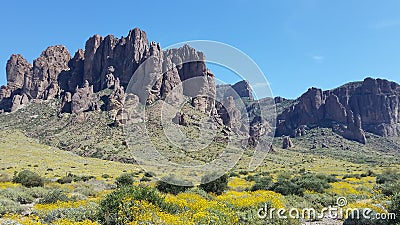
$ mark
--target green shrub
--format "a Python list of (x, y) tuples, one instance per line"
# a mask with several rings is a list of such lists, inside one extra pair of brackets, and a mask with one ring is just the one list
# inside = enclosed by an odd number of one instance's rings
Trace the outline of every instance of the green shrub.
[(118, 188), (126, 186), (129, 186), (133, 184), (134, 180), (133, 174), (127, 173), (125, 173), (123, 174), (117, 178), (116, 179), (116, 184)]
[(146, 177), (150, 177), (148, 178), (155, 177), (156, 176), (154, 172), (145, 172), (144, 175)]
[(214, 199), (213, 198), (212, 195), (211, 195), (203, 190), (197, 187), (193, 187), (195, 188), (191, 188), (185, 191), (185, 193), (191, 193), (196, 194), (200, 196), (205, 199), (210, 200)]
[(307, 190), (314, 191), (320, 193), (321, 193), (326, 189), (330, 187), (328, 180), (326, 176), (320, 175), (310, 174), (306, 174), (301, 176), (295, 178), (291, 180), (302, 189)]
[(110, 178), (110, 175), (106, 174), (103, 174), (101, 177), (105, 179)]
[(377, 175), (376, 182), (378, 184), (376, 188), (380, 190), (381, 190), (381, 192), (387, 196), (392, 196), (399, 192), (400, 188), (400, 174), (398, 171), (394, 170), (386, 170), (381, 174)]
[(361, 175), (359, 174), (345, 174), (342, 178), (343, 180), (349, 178), (353, 178), (360, 179), (361, 177)]
[(42, 187), (32, 187), (34, 188), (30, 188), (27, 190), (30, 195), (34, 198), (42, 198), (49, 193), (49, 190)]
[(251, 191), (264, 190), (269, 190), (271, 189), (273, 185), (273, 181), (271, 176), (264, 176), (256, 179), (255, 180), (256, 183), (251, 187)]
[(169, 175), (171, 176), (164, 177), (160, 180), (157, 183), (156, 188), (161, 192), (174, 194), (175, 195), (181, 192), (184, 192), (189, 189), (193, 187), (193, 185), (191, 182), (185, 181), (175, 177), (176, 176)]
[(5, 214), (14, 213), (18, 213), (22, 211), (23, 209), (20, 205), (20, 204), (7, 198), (1, 197), (0, 198), (0, 216), (4, 215)]
[(140, 182), (146, 182), (151, 181), (151, 179), (145, 176), (143, 176), (140, 180)]
[(273, 185), (271, 189), (276, 192), (280, 193), (284, 195), (296, 195), (303, 196), (304, 190), (303, 188), (302, 188), (291, 180), (284, 177), (279, 176), (277, 179), (277, 180)]
[(97, 193), (92, 186), (88, 185), (85, 183), (78, 183), (74, 185), (75, 187), (74, 192), (81, 194), (87, 197), (95, 197)]
[(86, 220), (90, 220), (95, 221), (99, 212), (100, 208), (99, 205), (93, 202), (91, 202), (86, 205), (80, 206), (76, 208), (58, 208), (46, 213), (47, 214), (41, 217), (45, 218), (43, 219), (46, 223), (50, 224), (54, 221), (60, 219), (67, 219), (76, 222), (80, 222)]
[(238, 172), (240, 173), (238, 174), (243, 175), (247, 175), (248, 173), (248, 171), (242, 171), (244, 170)]
[[(177, 209), (173, 206), (165, 202), (163, 197), (153, 188), (146, 187), (130, 186), (124, 186), (120, 188), (109, 194), (100, 202), (100, 210), (98, 214), (98, 218), (101, 224), (111, 225), (112, 224), (119, 224), (119, 221), (124, 221), (126, 222), (131, 221), (135, 218), (129, 218), (129, 215), (121, 214), (121, 210), (125, 213), (130, 213), (124, 209), (128, 208), (136, 200), (145, 200), (160, 208), (162, 210), (171, 213), (175, 213)], [(127, 199), (132, 199), (129, 201), (122, 201)]]
[(231, 173), (230, 171), (229, 177), (239, 177), (241, 176), (237, 173), (232, 171)]
[(400, 224), (400, 193), (396, 193), (391, 199), (391, 202), (389, 208), (388, 212), (396, 214), (395, 215), (395, 220), (390, 222), (392, 222), (398, 224)]
[(63, 184), (72, 183), (73, 181), (73, 177), (71, 176), (64, 176), (66, 177), (59, 178), (57, 181), (58, 183)]
[(56, 203), (58, 201), (68, 201), (69, 199), (67, 195), (63, 191), (59, 189), (55, 189), (47, 193), (40, 201), (41, 204), (45, 204)]
[(211, 180), (215, 178), (216, 174), (214, 172), (213, 174), (207, 175), (206, 175), (201, 179), (201, 183), (199, 187), (201, 189), (209, 193), (213, 193), (219, 195), (221, 194), (227, 189), (228, 185), (228, 176), (229, 175), (225, 174), (214, 180)]
[(40, 187), (44, 186), (44, 181), (37, 173), (27, 170), (25, 170), (20, 172), (13, 177), (13, 182), (15, 183), (19, 183), (26, 187)]
[(371, 219), (371, 218), (376, 218), (376, 212), (373, 212), (368, 215), (368, 216), (372, 217), (370, 218), (364, 218), (363, 214), (363, 210), (365, 209), (359, 209), (357, 213), (357, 211), (353, 211), (343, 223), (343, 225), (395, 225), (392, 223), (388, 223), (388, 221), (387, 220), (383, 220)]
[(22, 204), (28, 204), (33, 202), (35, 198), (28, 192), (28, 188), (24, 187), (17, 187), (15, 188), (9, 188), (2, 190), (0, 188), (0, 195), (6, 198)]
[(381, 174), (377, 175), (376, 182), (377, 184), (392, 183), (398, 182), (399, 179), (400, 181), (400, 174), (399, 172), (395, 170), (390, 170), (390, 169), (385, 171)]
[(93, 176), (85, 176), (87, 175), (82, 176), (78, 176), (71, 173), (68, 173), (67, 175), (57, 180), (58, 183), (63, 184), (75, 182), (83, 181), (85, 182), (96, 178)]

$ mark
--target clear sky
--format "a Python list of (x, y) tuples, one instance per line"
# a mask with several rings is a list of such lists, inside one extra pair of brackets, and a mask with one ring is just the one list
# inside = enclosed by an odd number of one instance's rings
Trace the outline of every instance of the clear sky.
[(145, 30), (150, 41), (160, 42), (162, 47), (188, 40), (214, 40), (234, 46), (247, 54), (258, 64), (270, 83), (274, 94), (290, 98), (295, 98), (312, 86), (328, 89), (333, 88), (349, 81), (361, 80), (368, 76), (386, 78), (400, 83), (400, 1), (394, 0), (377, 1), (365, 0), (290, 0), (275, 1), (271, 0), (248, 1), (244, 0), (184, 1), (100, 1), (73, 0), (65, 1), (56, 1), (2, 1), (0, 12), (0, 25), (1, 29), (0, 42), (0, 84), (6, 84), (5, 64), (11, 53), (20, 53), (31, 62), (49, 45), (64, 44), (72, 54), (79, 48), (84, 48), (85, 41), (94, 34), (106, 35), (113, 34), (118, 37), (127, 35), (128, 31), (136, 26)]

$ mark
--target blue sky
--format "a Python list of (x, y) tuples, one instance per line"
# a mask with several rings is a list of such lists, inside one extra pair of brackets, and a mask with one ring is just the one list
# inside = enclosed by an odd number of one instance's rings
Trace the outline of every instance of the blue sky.
[[(5, 64), (11, 53), (20, 53), (31, 62), (49, 45), (64, 44), (72, 54), (79, 48), (84, 48), (85, 41), (92, 35), (97, 33), (102, 35), (113, 34), (118, 37), (127, 34), (130, 29), (138, 27), (146, 31), (150, 41), (160, 42), (162, 46), (168, 46), (179, 42), (191, 40), (214, 40), (234, 46), (250, 56), (259, 66), (270, 83), (274, 94), (290, 98), (295, 98), (312, 86), (328, 89), (333, 88), (349, 81), (361, 80), (368, 76), (386, 78), (400, 83), (400, 1), (393, 0), (379, 1), (362, 0), (357, 1), (345, 0), (332, 1), (322, 0), (274, 1), (270, 0), (248, 1), (243, 0), (193, 1), (98, 1), (4, 1), (0, 10), (0, 25), (2, 32), (0, 36), (0, 84), (6, 84)], [(237, 81), (236, 77), (217, 70), (215, 74), (228, 81)]]

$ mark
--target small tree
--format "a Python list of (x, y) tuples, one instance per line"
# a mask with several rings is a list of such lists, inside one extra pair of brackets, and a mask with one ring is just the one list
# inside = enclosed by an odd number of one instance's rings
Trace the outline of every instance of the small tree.
[(191, 182), (182, 180), (175, 177), (175, 176), (169, 175), (171, 176), (164, 177), (160, 180), (157, 183), (157, 189), (161, 192), (174, 194), (175, 195), (181, 192), (183, 192), (193, 187), (193, 185)]
[(132, 185), (134, 181), (133, 175), (128, 173), (125, 173), (123, 174), (117, 178), (116, 179), (116, 184), (118, 188), (120, 188), (126, 186)]
[(206, 175), (202, 178), (201, 183), (202, 183), (199, 187), (199, 188), (205, 190), (203, 191), (214, 193), (218, 195), (222, 194), (227, 188), (228, 186), (228, 176), (229, 175), (225, 174), (214, 180), (213, 179), (217, 176), (215, 173), (211, 173), (213, 174)]
[(44, 180), (36, 173), (28, 170), (24, 170), (15, 175), (14, 174), (13, 181), (15, 183), (19, 183), (26, 187), (30, 188), (31, 187), (40, 187), (44, 186)]

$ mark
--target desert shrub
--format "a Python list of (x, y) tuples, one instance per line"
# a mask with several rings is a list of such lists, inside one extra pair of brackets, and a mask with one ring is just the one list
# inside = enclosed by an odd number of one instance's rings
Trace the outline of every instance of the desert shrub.
[(368, 171), (359, 175), (362, 177), (375, 176), (375, 174), (372, 170), (368, 170)]
[(67, 175), (63, 177), (58, 179), (57, 182), (61, 184), (63, 184), (75, 182), (83, 181), (85, 182), (96, 178), (93, 176), (85, 176), (87, 175), (82, 176), (78, 176), (71, 173), (68, 173)]
[(237, 173), (232, 171), (231, 173), (230, 171), (229, 177), (239, 177), (241, 176)]
[(255, 180), (256, 183), (251, 187), (251, 191), (262, 190), (269, 190), (271, 189), (273, 185), (273, 181), (271, 176), (265, 176), (261, 177), (257, 177)]
[(321, 193), (326, 189), (330, 187), (327, 177), (322, 175), (309, 174), (306, 174), (299, 176), (292, 179), (292, 182), (302, 189), (307, 190), (314, 191), (320, 193)]
[(154, 177), (157, 175), (153, 172), (149, 171), (150, 172), (145, 172), (144, 175), (146, 177), (150, 177), (148, 178)]
[(90, 180), (95, 179), (95, 176), (89, 175), (84, 175), (79, 177), (81, 181), (86, 182)]
[(211, 179), (215, 178), (216, 174), (209, 174), (211, 175), (206, 175), (201, 179), (201, 183), (199, 187), (201, 189), (209, 193), (213, 193), (219, 195), (221, 194), (227, 189), (228, 185), (228, 176), (229, 175), (225, 174), (214, 180)]
[(395, 215), (395, 220), (393, 221), (389, 221), (398, 224), (400, 224), (400, 193), (396, 193), (391, 199), (391, 201), (388, 212), (396, 214)]
[(7, 173), (3, 172), (0, 172), (0, 182), (6, 182), (11, 181), (11, 180)]
[(116, 184), (118, 188), (126, 186), (132, 185), (134, 181), (134, 175), (129, 173), (125, 173), (120, 176), (116, 178)]
[(213, 196), (198, 187), (194, 187), (194, 188), (189, 189), (184, 192), (187, 193), (192, 193), (200, 196), (205, 199), (210, 200), (214, 199), (213, 198)]
[(27, 190), (30, 195), (34, 198), (42, 198), (47, 194), (49, 193), (49, 190), (45, 188), (41, 187), (32, 187), (34, 188), (30, 188)]
[(399, 192), (400, 188), (400, 174), (398, 171), (392, 170), (386, 170), (381, 174), (377, 175), (376, 182), (378, 185), (375, 187), (380, 190), (381, 190), (382, 193), (387, 196), (392, 196)]
[(2, 196), (6, 198), (22, 204), (28, 204), (33, 202), (35, 198), (28, 192), (28, 188), (24, 187), (18, 187), (14, 188), (9, 188), (2, 190), (0, 190), (0, 196)]
[(400, 180), (400, 173), (398, 171), (392, 170), (386, 170), (381, 174), (377, 175), (376, 182), (378, 184), (390, 183), (394, 183)]
[(394, 223), (388, 223), (388, 221), (387, 220), (383, 220), (371, 219), (372, 218), (376, 218), (376, 212), (373, 212), (369, 214), (370, 218), (364, 218), (363, 214), (363, 210), (365, 209), (359, 209), (357, 213), (357, 211), (353, 211), (343, 223), (343, 225), (392, 225)]
[(68, 201), (69, 199), (66, 193), (63, 191), (59, 189), (56, 189), (49, 192), (44, 196), (43, 197), (40, 201), (41, 204), (46, 204), (55, 203), (58, 201)]
[(361, 175), (359, 174), (346, 174), (341, 178), (344, 180), (348, 178), (353, 178), (360, 179), (361, 177)]
[(238, 172), (240, 173), (238, 174), (243, 175), (247, 175), (248, 173), (248, 171), (242, 171), (244, 170)]
[(174, 194), (175, 195), (181, 192), (184, 192), (189, 189), (193, 187), (193, 185), (192, 183), (188, 181), (182, 180), (171, 175), (171, 176), (164, 177), (160, 180), (157, 183), (156, 188), (161, 192)]
[(106, 174), (102, 174), (101, 177), (105, 179), (110, 178), (110, 175)]
[(140, 180), (140, 182), (146, 182), (151, 181), (151, 179), (145, 176), (143, 176)]
[(57, 181), (58, 183), (63, 184), (72, 183), (73, 181), (73, 177), (71, 176), (64, 176), (66, 177), (59, 178)]
[(20, 172), (13, 177), (13, 182), (15, 183), (19, 183), (26, 187), (40, 187), (44, 186), (44, 181), (37, 173), (27, 170), (25, 170)]
[(91, 202), (87, 204), (76, 208), (59, 208), (52, 210), (45, 215), (43, 221), (50, 224), (55, 221), (61, 219), (67, 219), (74, 222), (80, 222), (86, 220), (90, 220), (95, 221), (100, 210), (99, 205), (93, 202)]
[(376, 186), (381, 190), (382, 194), (383, 194), (387, 196), (392, 196), (399, 192), (400, 190), (400, 182), (389, 182)]
[(1, 197), (0, 198), (0, 216), (5, 215), (3, 214), (17, 213), (21, 212), (23, 209), (20, 205), (20, 204), (14, 201), (7, 198)]
[(276, 181), (270, 189), (274, 191), (280, 193), (284, 195), (297, 195), (302, 196), (304, 192), (304, 189), (302, 188), (291, 180), (292, 179), (285, 177), (287, 176), (279, 176)]
[(129, 212), (123, 209), (128, 209), (135, 201), (139, 201), (143, 200), (148, 202), (154, 205), (167, 212), (171, 212), (172, 213), (176, 211), (176, 208), (171, 205), (166, 203), (161, 195), (153, 188), (148, 187), (128, 186), (124, 186), (120, 188), (109, 194), (100, 202), (100, 209), (98, 215), (98, 220), (103, 224), (109, 225), (114, 224), (120, 224), (120, 221), (131, 222), (136, 218), (129, 218), (129, 216), (122, 214), (125, 213), (129, 214)]
[(84, 195), (84, 196), (88, 197), (92, 196), (92, 197), (96, 196), (97, 193), (91, 185), (87, 185), (86, 183), (78, 183), (74, 185), (75, 187), (74, 192), (77, 193)]
[(259, 180), (259, 175), (258, 174), (256, 175), (252, 175), (246, 176), (244, 179), (247, 181), (251, 181), (249, 182), (256, 181), (258, 178)]

